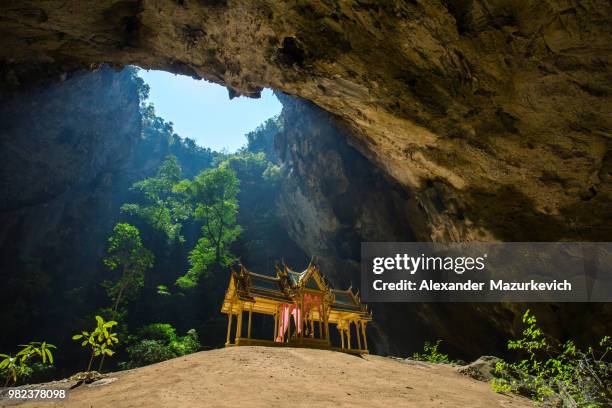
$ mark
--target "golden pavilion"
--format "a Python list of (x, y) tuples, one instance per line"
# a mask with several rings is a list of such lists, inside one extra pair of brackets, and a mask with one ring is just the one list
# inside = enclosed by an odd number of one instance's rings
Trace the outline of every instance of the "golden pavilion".
[[(293, 271), (283, 263), (282, 267), (275, 265), (275, 276), (265, 275), (252, 272), (241, 265), (239, 271), (232, 270), (228, 287), (225, 294), (221, 312), (228, 315), (226, 346), (241, 346), (245, 345), (306, 347), (328, 349), (358, 354), (368, 353), (366, 331), (367, 323), (372, 321), (372, 316), (366, 305), (361, 303), (359, 293), (353, 293), (352, 289), (342, 290), (333, 289), (312, 261), (305, 271), (299, 272)], [(274, 329), (269, 338), (265, 339), (251, 337), (253, 313), (272, 316), (274, 321)], [(340, 345), (333, 345), (330, 333), (330, 325), (335, 325), (339, 335)], [(243, 331), (245, 312), (247, 316), (246, 331)]]

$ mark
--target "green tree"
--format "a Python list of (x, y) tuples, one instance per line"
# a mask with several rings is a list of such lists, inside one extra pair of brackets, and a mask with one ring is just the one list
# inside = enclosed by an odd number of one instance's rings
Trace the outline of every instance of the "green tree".
[(157, 171), (155, 176), (140, 181), (134, 184), (131, 188), (141, 192), (147, 204), (127, 203), (121, 207), (121, 211), (138, 216), (154, 228), (165, 233), (170, 241), (178, 240), (182, 242), (184, 239), (180, 233), (182, 222), (190, 216), (184, 203), (173, 189), (181, 177), (181, 168), (176, 157), (172, 155), (168, 155)]
[(230, 157), (223, 164), (233, 170), (240, 181), (240, 183), (244, 190), (253, 190), (265, 183), (269, 183), (270, 187), (274, 187), (280, 178), (280, 167), (267, 160), (265, 154), (262, 152), (255, 153), (247, 151), (243, 151)]
[(233, 170), (224, 163), (217, 168), (207, 170), (202, 172), (191, 181), (182, 181), (176, 189), (182, 192), (193, 207), (195, 220), (202, 224), (202, 236), (190, 253), (189, 260), (191, 267), (188, 272), (177, 280), (177, 285), (184, 287), (194, 287), (201, 275), (209, 276), (223, 267), (227, 267), (236, 259), (230, 250), (230, 246), (240, 234), (242, 229), (237, 223), (238, 205), (239, 181)]
[(277, 155), (274, 146), (274, 139), (277, 133), (279, 133), (283, 128), (280, 116), (276, 116), (267, 120), (253, 131), (249, 132), (245, 135), (247, 139), (247, 150), (254, 152), (263, 152), (269, 160), (277, 161)]
[(106, 284), (109, 297), (113, 300), (112, 313), (112, 319), (114, 320), (116, 316), (122, 300), (131, 295), (135, 294), (138, 290), (144, 286), (144, 275), (145, 271), (153, 266), (154, 258), (153, 254), (143, 246), (139, 231), (136, 227), (126, 223), (117, 223), (113, 230), (113, 234), (109, 238), (108, 256), (103, 261), (108, 268), (114, 271), (119, 271), (120, 275), (114, 283), (109, 281)]
[(96, 328), (92, 331), (83, 331), (79, 334), (74, 335), (72, 339), (76, 341), (81, 339), (81, 347), (89, 347), (91, 350), (91, 354), (87, 369), (88, 373), (90, 371), (94, 358), (98, 356), (102, 356), (99, 369), (101, 370), (105, 355), (111, 357), (115, 352), (110, 347), (119, 341), (116, 333), (110, 332), (113, 326), (117, 325), (117, 321), (106, 321), (100, 316), (96, 316)]

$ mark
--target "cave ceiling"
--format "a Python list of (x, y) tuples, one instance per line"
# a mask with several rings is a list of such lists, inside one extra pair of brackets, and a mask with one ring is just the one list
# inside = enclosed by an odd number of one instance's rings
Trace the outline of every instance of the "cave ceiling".
[(351, 134), (351, 144), (409, 191), (417, 238), (426, 240), (610, 240), (612, 161), (610, 142), (612, 123), (612, 5), (605, 1), (484, 0), (480, 1), (251, 1), (197, 0), (83, 1), (70, 0), (6, 1), (0, 4), (0, 85), (6, 93), (44, 80), (59, 80), (78, 69), (95, 69), (104, 63), (119, 67), (131, 64), (209, 80), (227, 86), (230, 96), (257, 96), (265, 86), (311, 101), (331, 114)]

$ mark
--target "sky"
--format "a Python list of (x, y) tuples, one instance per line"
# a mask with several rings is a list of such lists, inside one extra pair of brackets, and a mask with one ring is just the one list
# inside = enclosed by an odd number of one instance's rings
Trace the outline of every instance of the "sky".
[(227, 88), (201, 80), (195, 80), (190, 77), (172, 74), (162, 71), (152, 71), (140, 70), (139, 74), (150, 87), (149, 102), (154, 103), (156, 114), (166, 121), (173, 122), (175, 132), (181, 136), (194, 139), (200, 146), (207, 147), (217, 151), (225, 149), (232, 153), (247, 142), (244, 135), (269, 118), (280, 113), (282, 106), (271, 90), (265, 89), (262, 93), (262, 97), (258, 99), (243, 97), (235, 98), (230, 101)]

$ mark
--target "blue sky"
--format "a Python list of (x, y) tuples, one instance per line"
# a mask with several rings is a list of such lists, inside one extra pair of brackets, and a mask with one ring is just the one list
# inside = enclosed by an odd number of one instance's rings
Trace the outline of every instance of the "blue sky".
[(250, 131), (269, 118), (280, 113), (282, 106), (278, 100), (269, 89), (264, 90), (260, 99), (241, 97), (230, 100), (226, 88), (202, 80), (198, 81), (186, 76), (176, 75), (161, 71), (152, 71), (140, 70), (139, 74), (150, 87), (149, 101), (154, 104), (157, 115), (174, 124), (175, 132), (184, 137), (195, 139), (198, 144), (216, 150), (226, 149), (232, 152), (246, 143), (245, 133)]

